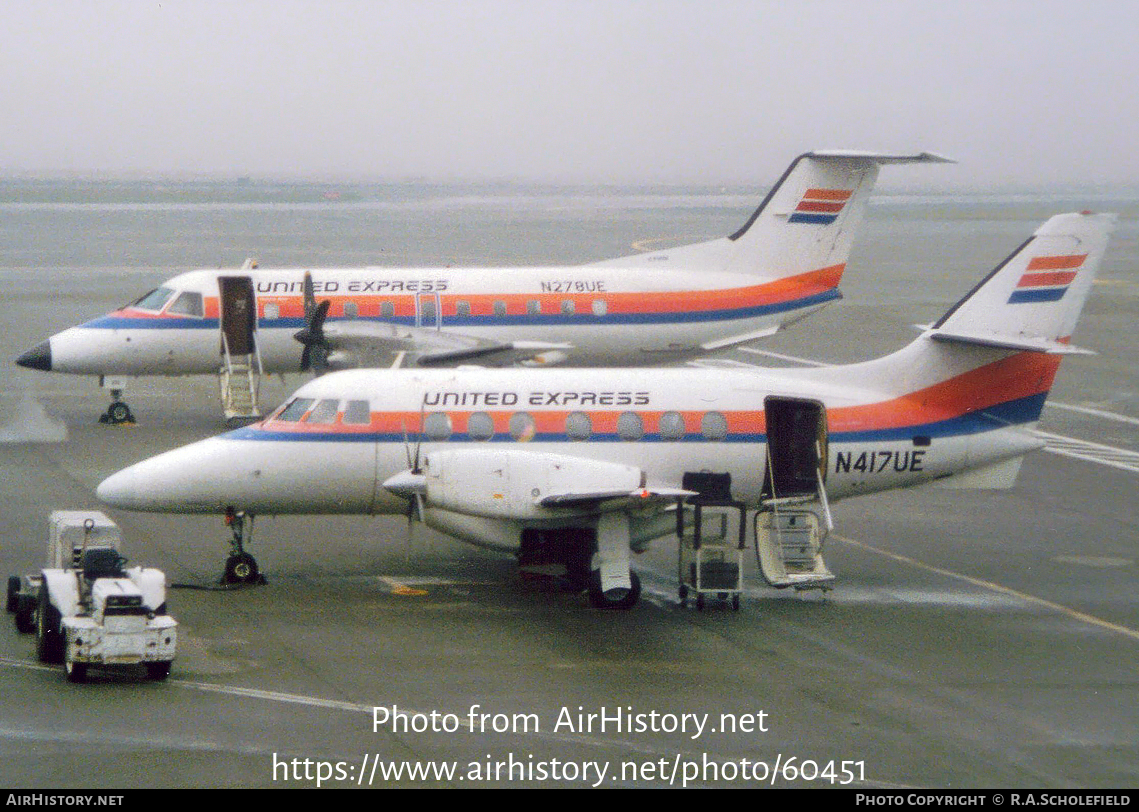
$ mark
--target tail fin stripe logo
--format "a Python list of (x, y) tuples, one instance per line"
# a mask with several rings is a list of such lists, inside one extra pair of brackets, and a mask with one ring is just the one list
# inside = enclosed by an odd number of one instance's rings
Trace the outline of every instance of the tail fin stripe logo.
[(1080, 268), (1087, 257), (1087, 253), (1080, 255), (1070, 255), (1040, 256), (1032, 258), (1029, 262), (1027, 267), (1028, 271), (1071, 269)]
[(1017, 290), (1013, 292), (1008, 301), (1008, 304), (1037, 303), (1059, 301), (1067, 291), (1067, 287), (1060, 288), (1044, 288)]
[(788, 220), (789, 223), (803, 223), (827, 225), (834, 222), (853, 194), (853, 190), (808, 188)]
[(1027, 272), (1022, 275), (1008, 300), (1009, 304), (1056, 302), (1063, 298), (1072, 283), (1088, 254), (1072, 255), (1037, 256), (1031, 259), (1027, 266)]
[(1054, 271), (1050, 272), (1026, 273), (1021, 277), (1017, 285), (1018, 289), (1023, 288), (1068, 285), (1072, 282), (1076, 275), (1076, 271)]
[(809, 199), (845, 202), (853, 195), (853, 190), (822, 189), (818, 188), (809, 188), (804, 195), (804, 200)]

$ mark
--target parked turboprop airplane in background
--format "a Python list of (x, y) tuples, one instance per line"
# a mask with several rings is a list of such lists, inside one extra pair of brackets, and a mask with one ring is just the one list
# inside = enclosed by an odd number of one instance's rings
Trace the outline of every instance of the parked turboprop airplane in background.
[[(460, 540), (518, 554), (521, 562), (559, 562), (599, 607), (630, 607), (640, 592), (629, 554), (673, 532), (698, 538), (704, 524), (690, 517), (689, 505), (739, 509), (740, 546), (751, 511), (764, 574), (776, 586), (816, 587), (833, 580), (821, 558), (822, 525), (830, 526), (829, 500), (943, 479), (963, 487), (1011, 487), (1024, 454), (1044, 444), (1029, 431), (1039, 417), (1063, 354), (1078, 352), (1069, 341), (1106, 246), (1114, 215), (1079, 213), (1054, 216), (945, 315), (902, 350), (874, 361), (823, 368), (762, 370), (647, 369), (353, 370), (317, 377), (262, 422), (150, 458), (108, 478), (98, 488), (98, 498), (111, 506), (138, 511), (241, 514), (404, 513)], [(256, 565), (237, 532), (226, 572), (230, 580), (256, 578)]]
[(413, 363), (428, 366), (475, 361), (482, 365), (635, 364), (699, 353), (762, 337), (840, 297), (837, 287), (881, 164), (948, 161), (934, 154), (894, 155), (847, 151), (817, 151), (798, 156), (743, 227), (730, 236), (702, 243), (575, 267), (465, 268), (388, 268), (288, 270), (193, 271), (178, 275), (124, 308), (57, 334), (19, 357), (17, 364), (34, 369), (100, 377), (114, 398), (103, 422), (133, 421), (129, 406), (119, 398), (127, 376), (219, 374), (226, 419), (258, 417), (257, 384), (261, 374)]

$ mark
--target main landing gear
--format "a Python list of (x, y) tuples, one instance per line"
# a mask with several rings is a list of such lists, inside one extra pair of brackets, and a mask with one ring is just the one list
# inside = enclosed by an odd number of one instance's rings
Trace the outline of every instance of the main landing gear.
[(636, 572), (629, 571), (630, 588), (615, 588), (603, 591), (601, 586), (602, 578), (600, 569), (592, 571), (588, 588), (590, 603), (594, 608), (621, 610), (628, 609), (635, 605), (641, 595), (641, 582)]
[(236, 511), (232, 506), (226, 509), (225, 522), (232, 532), (231, 549), (230, 555), (226, 560), (222, 583), (227, 585), (242, 584), (263, 584), (267, 582), (261, 573), (254, 557), (244, 550), (245, 534), (245, 521), (248, 517), (250, 540), (252, 535), (254, 516), (243, 511)]

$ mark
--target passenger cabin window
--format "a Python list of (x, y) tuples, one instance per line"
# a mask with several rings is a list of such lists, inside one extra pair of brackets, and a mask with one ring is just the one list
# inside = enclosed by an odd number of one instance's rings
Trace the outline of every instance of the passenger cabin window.
[(204, 311), (203, 298), (200, 293), (186, 291), (180, 294), (167, 309), (166, 313), (173, 314), (184, 315), (199, 318), (204, 317)]
[(626, 441), (635, 441), (639, 440), (643, 437), (644, 431), (642, 418), (636, 412), (627, 412), (620, 413), (617, 423), (617, 432), (620, 439)]
[(458, 301), (456, 304), (456, 314), (460, 317), (469, 317), (471, 312), (471, 307), (469, 301)]
[(296, 398), (289, 403), (278, 415), (276, 419), (285, 422), (298, 422), (301, 418), (309, 409), (314, 402), (314, 399), (308, 398)]
[(395, 313), (394, 310), (394, 303), (390, 301), (384, 301), (381, 305), (381, 318), (394, 318)]
[(338, 411), (339, 400), (326, 399), (319, 401), (309, 414), (306, 422), (310, 424), (334, 424)]
[(541, 311), (541, 305), (539, 300), (529, 300), (527, 303), (527, 313), (530, 315), (540, 315)]
[(572, 300), (563, 300), (561, 303), (561, 312), (565, 315), (573, 315), (575, 312), (575, 302)]
[(520, 442), (526, 442), (532, 439), (536, 433), (536, 427), (534, 419), (529, 413), (523, 412), (519, 412), (512, 415), (509, 422), (509, 430), (513, 439)]
[(505, 301), (498, 300), (494, 302), (493, 308), (494, 308), (494, 316), (507, 316), (507, 305)]
[(567, 436), (572, 440), (588, 440), (592, 433), (591, 419), (587, 413), (578, 411), (571, 413), (567, 416), (566, 421), (565, 428)]
[(472, 440), (481, 441), (489, 440), (494, 435), (494, 427), (493, 420), (489, 414), (485, 412), (475, 412), (470, 415), (468, 419), (467, 430), (468, 435)]
[(264, 305), (263, 318), (269, 320), (274, 320), (279, 318), (280, 312), (280, 306), (276, 303), (268, 303)]
[(434, 298), (420, 298), (420, 305), (421, 317), (423, 325), (432, 325), (435, 323), (437, 316), (436, 304)]
[(452, 425), (450, 417), (447, 413), (439, 412), (427, 414), (424, 423), (423, 432), (427, 440), (436, 441), (448, 440), (452, 432)]
[(719, 412), (708, 412), (703, 415), (701, 425), (701, 429), (705, 439), (716, 441), (724, 440), (727, 435), (727, 422), (725, 416)]
[(355, 319), (358, 315), (358, 306), (356, 302), (345, 302), (343, 306), (343, 314), (346, 319)]
[(661, 414), (659, 425), (659, 433), (662, 440), (669, 441), (677, 441), (682, 439), (685, 435), (685, 425), (683, 417), (679, 412), (673, 411), (669, 411)]
[(164, 287), (160, 287), (146, 294), (134, 302), (131, 306), (138, 309), (159, 312), (173, 294), (173, 290)]
[(594, 300), (592, 303), (592, 312), (594, 316), (605, 316), (607, 313), (607, 303), (603, 300)]
[(369, 402), (365, 400), (349, 400), (346, 405), (342, 422), (343, 424), (360, 425), (368, 425), (371, 421), (371, 414)]

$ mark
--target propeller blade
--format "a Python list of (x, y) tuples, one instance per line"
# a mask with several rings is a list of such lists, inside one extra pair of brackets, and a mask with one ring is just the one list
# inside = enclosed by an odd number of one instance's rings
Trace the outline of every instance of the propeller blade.
[(421, 408), (419, 424), (419, 431), (417, 435), (414, 459), (413, 472), (417, 473), (421, 473), (420, 462), (420, 454), (425, 424), (425, 417), (426, 395), (421, 403)]
[(311, 367), (318, 376), (327, 370), (327, 361), (330, 348), (324, 335), (323, 328), (331, 303), (328, 299), (316, 304), (313, 294), (311, 275), (306, 272), (305, 279), (305, 323), (303, 328), (294, 334), (294, 338), (303, 345), (301, 360), (301, 371), (308, 371)]
[(306, 324), (311, 321), (311, 317), (316, 308), (314, 289), (311, 273), (306, 271), (304, 275), (303, 290), (303, 297), (304, 317)]

